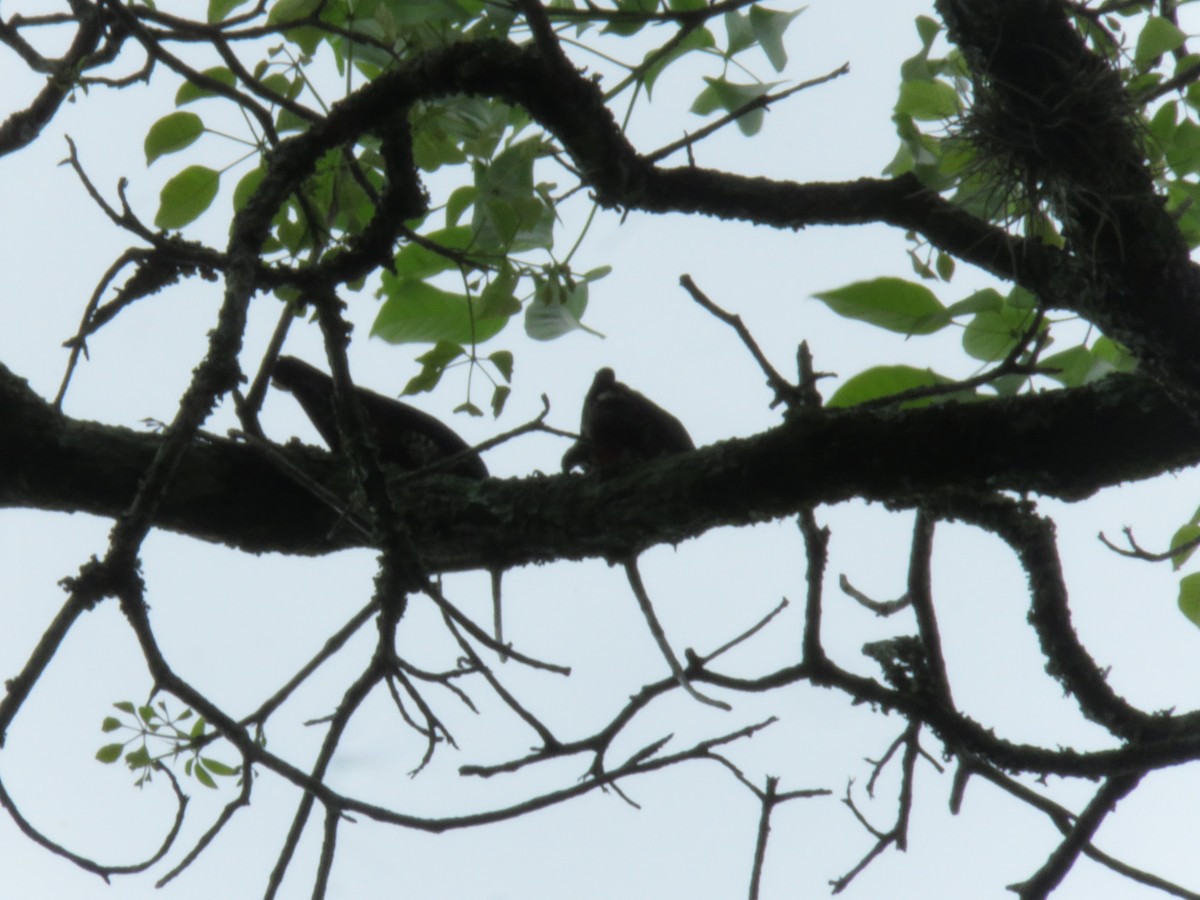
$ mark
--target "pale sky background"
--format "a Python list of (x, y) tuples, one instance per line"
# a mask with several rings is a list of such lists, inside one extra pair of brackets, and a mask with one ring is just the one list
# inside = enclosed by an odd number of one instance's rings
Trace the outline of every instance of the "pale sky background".
[[(910, 341), (832, 316), (811, 293), (883, 274), (911, 277), (902, 233), (880, 227), (777, 232), (750, 225), (638, 213), (600, 214), (574, 268), (613, 263), (614, 273), (594, 286), (586, 322), (607, 338), (576, 333), (546, 345), (528, 341), (517, 322), (487, 347), (516, 353), (515, 393), (501, 421), (449, 416), (465, 388), (456, 374), (416, 401), (474, 442), (533, 417), (548, 393), (552, 424), (571, 430), (594, 370), (603, 364), (679, 416), (699, 444), (760, 431), (778, 421), (760, 372), (731, 331), (695, 306), (676, 282), (686, 272), (720, 305), (740, 313), (778, 369), (791, 376), (797, 342), (808, 339), (819, 369), (847, 377), (877, 363), (909, 362), (969, 375), (954, 333)], [(746, 892), (758, 814), (757, 802), (718, 766), (693, 764), (624, 785), (641, 810), (601, 793), (511, 823), (436, 836), (362, 822), (342, 826), (330, 897), (451, 898), (742, 897)], [(63, 110), (33, 147), (0, 160), (0, 361), (52, 398), (68, 356), (63, 349), (99, 276), (126, 245), (60, 161), (70, 134), (91, 177), (111, 200), (123, 175), (134, 207), (150, 222), (164, 179), (193, 161), (221, 167), (241, 152), (213, 135), (146, 170), (141, 147), (148, 124), (172, 109), (174, 79), (145, 90), (98, 91)], [(367, 550), (316, 560), (241, 554), (158, 532), (144, 546), (148, 597), (162, 646), (176, 669), (237, 715), (256, 707), (368, 600), (375, 561)], [(174, 813), (165, 778), (139, 793), (126, 769), (93, 761), (112, 701), (143, 701), (150, 686), (141, 657), (115, 604), (107, 603), (80, 622), (14, 723), (0, 757), (0, 777), (35, 825), (73, 850), (113, 865), (138, 861), (154, 852)], [(883, 778), (874, 803), (863, 795), (870, 768), (904, 724), (804, 686), (762, 697), (733, 697), (739, 712), (726, 716), (674, 695), (643, 714), (618, 746), (628, 753), (669, 732), (675, 748), (777, 713), (780, 723), (728, 752), (754, 780), (782, 774), (781, 790), (830, 787), (835, 796), (791, 803), (775, 812), (763, 897), (819, 897), (873, 845), (840, 800), (850, 777), (857, 802), (881, 830), (893, 823), (895, 779)], [(802, 181), (877, 176), (897, 147), (890, 117), (901, 61), (920, 47), (912, 22), (930, 3), (815, 0), (789, 31), (790, 79), (812, 79), (850, 61), (850, 75), (786, 101), (753, 141), (732, 130), (697, 147), (697, 164)], [(1145, 707), (1193, 709), (1200, 672), (1200, 634), (1176, 611), (1173, 573), (1115, 557), (1094, 539), (1132, 524), (1145, 547), (1162, 547), (1200, 501), (1200, 480), (1188, 473), (1101, 495), (1084, 505), (1040, 504), (1057, 519), (1077, 630), (1120, 692)], [(1043, 672), (1018, 565), (996, 540), (966, 528), (939, 527), (934, 586), (956, 698), (974, 717), (1012, 740), (1091, 747), (1109, 746)], [(641, 684), (666, 674), (621, 574), (596, 561), (515, 571), (505, 577), (507, 628), (523, 650), (575, 667), (569, 682), (506, 666), (500, 674), (567, 738), (593, 732)], [(724, 661), (726, 672), (767, 672), (796, 658), (804, 583), (802, 544), (791, 521), (730, 530), (646, 554), (642, 571), (674, 647), (710, 650), (758, 620), (786, 595), (794, 604), (771, 628)], [(583, 768), (575, 761), (484, 783), (457, 777), (457, 766), (519, 756), (534, 739), (474, 689), (481, 717), (431, 691), (463, 750), (442, 747), (427, 772), (408, 778), (424, 749), (380, 694), (372, 698), (345, 739), (330, 779), (353, 796), (430, 816), (491, 809), (546, 787), (572, 784)], [(1007, 897), (1004, 886), (1032, 875), (1059, 841), (1047, 819), (977, 780), (957, 818), (946, 811), (951, 779), (921, 764), (908, 853), (888, 852), (854, 882), (847, 897)], [(164, 866), (107, 885), (27, 841), (8, 819), (0, 819), (0, 899), (260, 896), (299, 797), (291, 786), (264, 774), (251, 802), (191, 869), (161, 892), (152, 887), (236, 793), (231, 783), (216, 793), (184, 780), (192, 799), (184, 832)], [(198, 281), (140, 302), (95, 338), (65, 402), (68, 414), (137, 428), (144, 417), (168, 420), (206, 345), (221, 287)], [(0, 678), (15, 675), (64, 598), (56, 582), (105, 549), (109, 522), (88, 517), (0, 510)], [(838, 574), (882, 600), (903, 592), (912, 517), (851, 503), (817, 513), (833, 532), (826, 601), (828, 650), (844, 665), (877, 677), (860, 645), (912, 627), (877, 620), (837, 592)], [(1103, 825), (1097, 845), (1130, 864), (1200, 888), (1193, 848), (1200, 774), (1188, 769), (1155, 774)], [(371, 652), (371, 625), (272, 721), (271, 749), (305, 766), (323, 733), (302, 723), (329, 713)], [(710, 62), (668, 72), (630, 126), (636, 146), (650, 151), (701, 123), (687, 111)], [(358, 332), (350, 357), (357, 382), (394, 395), (413, 373), (416, 350), (366, 339), (376, 302), (365, 292), (350, 301)], [(495, 476), (555, 471), (565, 443), (539, 436), (508, 444), (486, 457)], [(426, 604), (412, 603), (400, 651), (431, 669), (454, 660)], [(1055, 897), (1162, 897), (1082, 860)], [(272, 392), (263, 417), (269, 435), (317, 440), (289, 396)], [(39, 85), (9, 52), (0, 54), (3, 114), (26, 104)], [(309, 897), (320, 836), (311, 823), (280, 897)], [(278, 314), (275, 300), (256, 299), (242, 365), (252, 370)], [(485, 575), (448, 578), (448, 595), (483, 618), (488, 605)], [(228, 205), (221, 199), (187, 234), (223, 247)], [(315, 327), (294, 328), (288, 351), (319, 362), (323, 350)], [(990, 282), (962, 267), (952, 284), (934, 288), (949, 303)], [(1050, 782), (1051, 795), (1078, 810), (1093, 788)], [(570, 204), (558, 247), (569, 247), (587, 204)], [(220, 433), (235, 423), (224, 409), (207, 426)]]

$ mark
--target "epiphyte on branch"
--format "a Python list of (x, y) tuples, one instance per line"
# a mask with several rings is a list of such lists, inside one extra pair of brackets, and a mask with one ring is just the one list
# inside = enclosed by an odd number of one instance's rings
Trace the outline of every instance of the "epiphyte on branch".
[(605, 367), (597, 372), (583, 403), (579, 440), (568, 449), (562, 460), (563, 472), (569, 472), (576, 466), (587, 472), (607, 469), (617, 465), (685, 452), (694, 449), (693, 441), (679, 420), (640, 393), (617, 381), (613, 369)]
[[(409, 471), (419, 469), (468, 450), (470, 446), (445, 424), (424, 412), (399, 401), (357, 386), (355, 391), (382, 460)], [(321, 436), (335, 453), (341, 451), (342, 446), (334, 409), (334, 386), (332, 378), (312, 365), (291, 356), (282, 356), (276, 362), (272, 372), (274, 386), (293, 394)], [(488, 470), (478, 455), (471, 452), (447, 469), (448, 473), (476, 479), (488, 478)]]

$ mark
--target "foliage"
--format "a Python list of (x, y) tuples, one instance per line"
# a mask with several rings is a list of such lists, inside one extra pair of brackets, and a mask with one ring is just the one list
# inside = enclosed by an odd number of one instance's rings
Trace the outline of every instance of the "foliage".
[[(893, 827), (867, 826), (869, 850), (832, 885), (841, 891), (889, 847), (906, 848), (916, 775), (931, 739), (956, 766), (955, 806), (971, 778), (985, 779), (1048, 817), (1065, 836), (1043, 867), (1013, 889), (1025, 899), (1049, 896), (1084, 852), (1139, 883), (1190, 893), (1095, 851), (1094, 830), (1146, 774), (1200, 760), (1196, 714), (1145, 710), (1119, 695), (1074, 628), (1053, 522), (1036, 509), (1037, 495), (1069, 500), (1200, 461), (1200, 280), (1188, 257), (1200, 243), (1200, 64), (1173, 4), (955, 0), (916, 20), (917, 52), (904, 62), (892, 115), (899, 145), (880, 178), (809, 184), (706, 169), (690, 158), (695, 145), (722, 128), (762, 142), (771, 105), (843, 75), (845, 68), (792, 84), (787, 38), (803, 11), (741, 0), (520, 0), (512, 5), (474, 0), (210, 0), (202, 23), (144, 3), (72, 0), (66, 13), (5, 20), (0, 41), (47, 81), (39, 96), (0, 128), (0, 153), (16, 152), (38, 137), (62, 102), (164, 76), (181, 82), (141, 145), (160, 202), (152, 215), (97, 188), (72, 144), (68, 161), (99, 208), (135, 242), (102, 277), (70, 347), (72, 367), (99, 329), (119, 329), (126, 309), (188, 277), (221, 282), (223, 303), (175, 418), (153, 435), (69, 418), (0, 365), (0, 406), (7, 418), (0, 487), (5, 503), (113, 517), (109, 548), (62, 582), (69, 598), (0, 702), (0, 740), (82, 614), (112, 600), (138, 643), (155, 692), (182, 704), (118, 702), (96, 760), (128, 765), (140, 788), (164, 771), (185, 811), (175, 766), (208, 789), (235, 775), (242, 790), (167, 878), (176, 877), (249, 800), (256, 770), (277, 775), (301, 797), (266, 893), (274, 895), (315, 809), (326, 817), (312, 895), (326, 894), (340, 827), (362, 820), (433, 832), (499, 823), (579, 797), (689, 762), (714, 762), (754, 797), (761, 814), (749, 895), (758, 896), (772, 814), (781, 803), (831, 794), (830, 788), (783, 790), (774, 774), (755, 784), (730, 753), (776, 720), (741, 721), (687, 744), (657, 706), (659, 735), (632, 751), (624, 744), (658, 699), (677, 691), (707, 707), (804, 683), (903, 718), (900, 734), (872, 767), (867, 793), (885, 771), (899, 782)], [(910, 280), (871, 259), (854, 282), (817, 291), (811, 308), (926, 348), (962, 331), (953, 359), (939, 366), (885, 363), (847, 374), (823, 403), (812, 348), (801, 343), (795, 380), (778, 373), (744, 322), (681, 279), (698, 304), (737, 332), (784, 412), (777, 428), (666, 456), (589, 462), (595, 473), (462, 480), (437, 460), (411, 472), (381, 464), (360, 392), (351, 391), (346, 351), (359, 310), (372, 299), (369, 335), (416, 349), (407, 395), (444, 388), (447, 371), (466, 370), (461, 413), (500, 416), (511, 394), (522, 339), (546, 342), (582, 330), (612, 268), (576, 262), (596, 215), (633, 209), (746, 221), (778, 229), (883, 223), (906, 234)], [(379, 560), (371, 599), (257, 709), (234, 715), (171, 665), (152, 620), (139, 558), (155, 526), (252, 552), (320, 553), (370, 546)], [(1110, 742), (1097, 750), (1020, 742), (981, 722), (952, 684), (931, 578), (935, 525), (958, 522), (990, 534), (1016, 558), (1028, 581), (1029, 619), (1047, 673)], [(515, 567), (601, 558), (622, 572), (668, 675), (643, 683), (613, 710), (578, 710), (566, 738), (511, 684), (570, 668), (537, 658), (503, 631), (501, 573)], [(638, 566), (644, 550), (786, 517), (796, 522), (808, 584), (786, 663), (754, 661), (748, 676), (726, 660), (776, 623), (788, 603), (724, 631), (707, 652), (675, 650)], [(496, 706), (526, 729), (523, 756), (461, 766), (464, 778), (506, 775), (582, 758), (565, 782), (480, 813), (413, 816), (343, 789), (329, 775), (343, 738), (372, 695), (385, 696), (425, 749), (414, 776), (453, 738), (443, 697), (477, 713)], [(842, 578), (841, 591), (871, 613), (905, 623), (861, 647), (874, 675), (843, 665), (822, 625), (831, 533), (816, 511), (854, 498), (912, 514), (907, 584), (900, 600), (874, 601)], [(281, 346), (306, 317), (321, 330), (332, 380), (333, 454), (270, 444), (257, 417)], [(353, 638), (365, 634), (374, 647), (320, 725), (320, 751), (300, 765), (265, 739), (278, 711)], [(696, 131), (656, 151), (637, 147), (628, 127), (639, 104), (665, 101), (667, 76), (688, 82)], [(240, 377), (250, 302), (261, 294), (279, 307), (279, 325), (254, 377)], [(492, 574), (493, 631), (476, 624), (441, 578), (470, 569)], [(606, 373), (586, 399), (596, 421), (624, 402), (681, 433), (683, 425)], [(1186, 567), (1200, 539), (1200, 509), (1161, 553), (1113, 547), (1129, 557)], [(1079, 813), (1037, 791), (1054, 778), (1100, 783)], [(215, 405), (229, 396), (241, 429), (231, 440), (202, 431)], [(73, 28), (66, 57), (43, 56), (29, 31)], [(1179, 611), (1200, 626), (1200, 575), (1179, 578)], [(38, 842), (104, 876), (129, 871), (81, 859), (38, 834)], [(550, 428), (542, 415), (476, 450)], [(968, 265), (995, 279), (993, 286), (957, 288)], [(416, 604), (435, 611), (436, 628), (413, 635)], [(147, 66), (117, 78), (107, 68), (142, 54)], [(579, 69), (589, 52), (616, 78), (595, 78)], [(607, 430), (638, 439), (638, 422), (616, 421)], [(238, 767), (215, 758), (217, 742), (241, 755)], [(16, 807), (1, 790), (0, 801), (29, 834)]]

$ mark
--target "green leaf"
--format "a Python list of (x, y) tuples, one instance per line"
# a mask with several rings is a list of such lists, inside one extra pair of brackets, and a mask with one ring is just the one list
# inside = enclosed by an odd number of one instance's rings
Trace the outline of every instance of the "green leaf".
[(475, 202), (481, 193), (481, 189), (474, 185), (466, 185), (453, 191), (446, 203), (446, 221), (448, 227), (456, 226), (463, 212)]
[(1116, 371), (1126, 373), (1135, 371), (1138, 366), (1137, 359), (1123, 346), (1107, 337), (1100, 337), (1095, 343), (1092, 348), (1093, 353), (1099, 358), (1111, 364)]
[(954, 258), (948, 254), (940, 252), (937, 255), (935, 266), (939, 277), (944, 281), (948, 282), (952, 279), (956, 266)]
[(465, 354), (464, 348), (459, 344), (443, 341), (439, 341), (427, 352), (417, 357), (416, 361), (420, 363), (425, 367), (435, 367), (442, 370), (452, 361)]
[(204, 735), (206, 724), (205, 719), (201, 716), (193, 725), (189, 733), (189, 737), (192, 739), (196, 739)]
[(534, 299), (526, 308), (525, 331), (531, 338), (542, 341), (551, 340), (577, 329), (592, 330), (585, 327), (581, 321), (588, 299), (588, 288), (585, 282), (578, 283), (569, 289), (552, 282), (540, 284), (536, 291)]
[(1194, 624), (1200, 627), (1200, 573), (1193, 573), (1182, 578), (1179, 585), (1178, 606), (1182, 613)]
[(915, 24), (924, 49), (927, 53), (936, 37), (941, 29), (941, 24), (932, 18), (925, 16), (918, 16), (915, 20)]
[[(422, 280), (441, 272), (456, 268), (457, 263), (446, 255), (429, 248), (423, 243), (409, 242), (394, 258), (394, 276)], [(423, 236), (430, 242), (451, 251), (463, 251), (470, 245), (472, 236), (469, 228), (462, 226), (432, 232)]]
[(116, 743), (102, 746), (94, 756), (99, 761), (106, 764), (110, 764), (117, 761), (121, 757), (124, 747), (123, 743)]
[(142, 746), (126, 754), (125, 759), (126, 763), (131, 769), (144, 768), (149, 767), (152, 763), (150, 755), (146, 747)]
[(755, 4), (750, 7), (748, 14), (749, 22), (754, 36), (768, 58), (775, 71), (780, 72), (785, 68), (788, 58), (783, 43), (783, 35), (790, 23), (808, 7), (804, 6), (789, 12), (783, 12), (766, 9)]
[(1163, 54), (1177, 49), (1183, 45), (1186, 35), (1177, 25), (1162, 17), (1152, 16), (1147, 21), (1138, 38), (1133, 63), (1140, 68), (1147, 67)]
[(470, 308), (466, 295), (448, 292), (418, 280), (405, 278), (396, 279), (385, 273), (380, 294), (386, 298), (372, 327), (371, 334), (392, 343), (433, 343), (444, 341), (465, 345), (484, 342), (500, 331), (509, 320), (502, 317), (480, 318), (477, 307)]
[(1082, 344), (1038, 360), (1039, 368), (1061, 370), (1056, 373), (1047, 372), (1047, 376), (1068, 387), (1082, 386), (1112, 371), (1111, 365), (1095, 356), (1093, 352)]
[(150, 723), (157, 715), (154, 709), (151, 705), (145, 705), (138, 707), (137, 713), (144, 723)]
[(592, 282), (597, 281), (605, 277), (611, 273), (614, 268), (610, 265), (603, 265), (587, 271), (579, 276), (583, 281)]
[(209, 0), (207, 15), (207, 23), (214, 24), (224, 21), (231, 11), (239, 6), (243, 5), (248, 0)]
[(242, 209), (258, 187), (265, 175), (265, 169), (260, 166), (249, 171), (240, 179), (233, 192), (233, 208), (235, 212)]
[(946, 310), (946, 317), (950, 319), (960, 316), (986, 311), (998, 311), (1004, 306), (1004, 298), (995, 289), (987, 288), (975, 292), (965, 298), (950, 305)]
[(198, 765), (194, 768), (193, 773), (197, 780), (204, 786), (215, 789), (217, 786), (211, 775), (207, 772), (203, 766)]
[(148, 166), (161, 156), (182, 150), (197, 140), (204, 131), (204, 125), (199, 116), (191, 112), (176, 111), (158, 120), (152, 125), (144, 141), (144, 149)]
[(323, 4), (324, 0), (278, 0), (273, 6), (268, 16), (268, 24), (273, 25), (305, 18), (309, 16)]
[[(1180, 527), (1173, 536), (1170, 543), (1170, 550), (1173, 551), (1200, 538), (1200, 525), (1193, 521)], [(1197, 548), (1192, 548), (1172, 557), (1172, 568), (1177, 571), (1183, 566), (1194, 553)]]
[(1016, 346), (1033, 320), (1033, 311), (1016, 309), (1006, 305), (1000, 312), (987, 311), (976, 314), (964, 330), (962, 341), (963, 349), (973, 358), (986, 362), (1002, 360)]
[(497, 385), (494, 389), (491, 404), (494, 417), (498, 417), (502, 412), (505, 404), (511, 392), (510, 388), (504, 385)]
[(1161, 145), (1168, 164), (1176, 175), (1183, 176), (1200, 171), (1200, 126), (1189, 119), (1184, 119)]
[(442, 367), (425, 367), (417, 375), (411, 378), (402, 391), (402, 395), (414, 395), (419, 393), (432, 391), (446, 370)]
[[(769, 92), (775, 83), (736, 84), (723, 78), (704, 77), (708, 86), (698, 95), (691, 108), (691, 112), (702, 115), (707, 115), (719, 109), (733, 112)], [(764, 109), (758, 108), (749, 110), (737, 119), (738, 128), (747, 136), (753, 136), (761, 129), (764, 117)]]
[[(642, 81), (646, 88), (648, 97), (652, 96), (653, 88), (661, 73), (676, 60), (693, 51), (713, 48), (716, 43), (712, 33), (706, 28), (701, 27), (693, 30), (676, 45), (664, 52), (659, 48), (649, 51), (642, 60), (646, 67), (642, 74)], [(704, 6), (704, 0), (699, 0), (700, 4)]]
[[(913, 389), (951, 383), (951, 380), (928, 369), (920, 369), (903, 365), (873, 367), (850, 378), (835, 392), (825, 406), (832, 408), (848, 407)], [(914, 401), (915, 404), (929, 401)]]
[(136, 711), (133, 703), (126, 701), (113, 703), (114, 707), (121, 711), (131, 715)]
[(454, 408), (453, 412), (457, 414), (458, 413), (464, 412), (472, 416), (481, 417), (483, 414), (482, 410), (475, 404), (469, 401), (467, 401)]
[(514, 358), (511, 352), (502, 350), (490, 354), (488, 358), (498, 370), (506, 382), (511, 382), (513, 372)]
[(501, 269), (489, 282), (480, 294), (478, 305), (478, 313), (481, 318), (489, 318), (499, 316), (507, 318), (521, 311), (521, 305), (514, 295), (519, 278), (512, 266), (506, 262)]
[(882, 277), (869, 281), (859, 282), (833, 290), (812, 295), (825, 303), (836, 313), (846, 318), (858, 319), (888, 330), (908, 335), (933, 333), (946, 325), (945, 309), (933, 293), (925, 286), (893, 277)]
[(178, 229), (195, 220), (210, 206), (218, 191), (221, 173), (207, 167), (195, 165), (187, 168), (169, 180), (161, 191), (159, 209), (154, 220), (159, 229)]
[(729, 58), (754, 45), (756, 38), (748, 17), (735, 10), (729, 10), (724, 15), (724, 22), (728, 38), (728, 42), (725, 56)]
[(230, 766), (212, 758), (202, 757), (201, 761), (206, 769), (212, 773), (219, 776), (232, 776), (238, 773), (239, 767)]
[(950, 85), (942, 81), (930, 80), (907, 80), (901, 83), (899, 98), (895, 107), (895, 113), (909, 116), (917, 121), (926, 121), (941, 120), (954, 117), (959, 113), (959, 101), (955, 89)]
[(105, 717), (102, 722), (101, 728), (104, 733), (111, 732), (122, 727), (122, 723), (114, 717)]
[[(176, 92), (175, 103), (177, 107), (208, 97), (220, 96), (215, 92), (190, 81), (185, 81)], [(227, 67), (214, 67), (204, 70), (200, 73), (229, 86), (233, 86), (235, 82), (235, 76)]]

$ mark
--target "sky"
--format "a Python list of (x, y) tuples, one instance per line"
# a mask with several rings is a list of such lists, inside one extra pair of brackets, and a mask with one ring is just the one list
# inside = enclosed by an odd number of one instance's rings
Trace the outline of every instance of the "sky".
[[(611, 263), (614, 273), (594, 286), (586, 322), (604, 338), (580, 332), (540, 345), (513, 326), (490, 346), (516, 353), (514, 394), (502, 419), (450, 417), (466, 387), (452, 375), (417, 403), (475, 442), (535, 416), (548, 394), (552, 424), (571, 430), (594, 371), (603, 365), (680, 417), (698, 444), (755, 433), (779, 422), (760, 372), (729, 329), (697, 307), (677, 283), (685, 272), (717, 303), (740, 314), (778, 370), (791, 374), (797, 341), (807, 339), (820, 369), (845, 378), (874, 364), (907, 362), (967, 375), (954, 333), (910, 341), (832, 316), (811, 294), (877, 275), (911, 276), (903, 234), (881, 227), (784, 232), (673, 215), (600, 213), (576, 262), (577, 271)], [(694, 763), (626, 785), (640, 809), (601, 793), (506, 824), (434, 836), (361, 822), (342, 827), (330, 897), (607, 899), (616, 896), (743, 896), (759, 810), (751, 795), (716, 766)], [(65, 108), (33, 147), (0, 160), (0, 361), (52, 398), (67, 360), (63, 349), (99, 276), (128, 243), (91, 203), (63, 159), (70, 134), (92, 179), (111, 199), (118, 178), (128, 177), (131, 203), (150, 221), (161, 185), (185, 156), (144, 164), (141, 142), (150, 123), (170, 110), (175, 82), (123, 92), (98, 90)], [(176, 669), (236, 713), (253, 709), (368, 600), (375, 558), (366, 550), (320, 559), (253, 557), (156, 531), (145, 545), (144, 566), (153, 623)], [(113, 701), (144, 701), (151, 684), (119, 610), (105, 603), (77, 626), (14, 724), (0, 756), (0, 776), (31, 821), (71, 849), (116, 865), (150, 855), (174, 811), (164, 779), (138, 791), (128, 770), (93, 760)], [(739, 702), (732, 717), (672, 695), (637, 720), (614, 753), (630, 752), (670, 732), (673, 747), (776, 714), (780, 722), (729, 753), (755, 782), (778, 773), (784, 790), (829, 787), (834, 796), (795, 802), (775, 812), (763, 897), (820, 896), (872, 846), (841, 800), (848, 789), (877, 828), (890, 825), (895, 781), (884, 776), (872, 801), (864, 795), (871, 759), (882, 755), (904, 724), (829, 693), (800, 688)], [(850, 62), (851, 74), (789, 99), (751, 141), (731, 129), (696, 148), (698, 165), (806, 182), (879, 175), (897, 146), (890, 118), (901, 61), (920, 47), (911, 21), (927, 3), (814, 0), (788, 32), (789, 78), (804, 81)], [(1200, 667), (1200, 634), (1176, 611), (1173, 573), (1113, 556), (1095, 538), (1131, 525), (1143, 545), (1160, 548), (1200, 502), (1200, 480), (1183, 473), (1102, 494), (1083, 504), (1040, 503), (1056, 519), (1077, 629), (1118, 690), (1143, 707), (1191, 709)], [(1002, 736), (1051, 745), (1107, 746), (1042, 671), (1019, 568), (996, 540), (964, 527), (938, 526), (934, 584), (956, 699)], [(594, 562), (517, 570), (505, 576), (507, 629), (526, 651), (574, 666), (568, 681), (506, 667), (504, 673), (566, 737), (594, 729), (642, 684), (666, 673), (619, 571)], [(765, 672), (794, 658), (804, 586), (801, 542), (792, 522), (723, 530), (645, 555), (642, 572), (673, 646), (713, 649), (788, 598), (790, 610), (725, 662), (733, 673)], [(479, 716), (436, 698), (462, 749), (442, 748), (427, 771), (409, 778), (424, 749), (378, 695), (353, 723), (330, 777), (352, 795), (422, 815), (490, 810), (539, 788), (575, 783), (580, 765), (479, 782), (458, 777), (457, 766), (521, 755), (533, 739), (475, 690)], [(1058, 841), (1047, 819), (981, 783), (971, 783), (961, 815), (949, 815), (950, 776), (921, 765), (908, 853), (888, 852), (853, 883), (848, 896), (992, 897), (1036, 871)], [(206, 345), (221, 287), (198, 282), (139, 303), (94, 340), (64, 404), (69, 415), (138, 428), (146, 418), (168, 421)], [(161, 891), (152, 884), (171, 864), (107, 885), (29, 843), (9, 820), (0, 820), (0, 898), (180, 898), (259, 895), (299, 798), (290, 786), (264, 774), (251, 803), (192, 868)], [(64, 598), (57, 582), (106, 547), (107, 520), (5, 509), (0, 512), (0, 678), (15, 675)], [(836, 591), (839, 574), (872, 597), (891, 598), (903, 592), (912, 517), (854, 503), (817, 511), (833, 533), (827, 589), (828, 651), (852, 670), (877, 675), (860, 646), (909, 627), (876, 619)], [(1159, 772), (1102, 827), (1097, 844), (1126, 862), (1193, 885), (1196, 772)], [(270, 733), (271, 748), (302, 765), (315, 753), (322, 731), (303, 723), (329, 713), (371, 652), (371, 627), (291, 700)], [(699, 124), (688, 111), (702, 67), (668, 72), (629, 126), (637, 147), (653, 150)], [(349, 354), (356, 382), (394, 395), (414, 372), (414, 350), (367, 339), (375, 302), (366, 292), (350, 300), (357, 336)], [(498, 477), (556, 471), (565, 442), (538, 435), (497, 448), (486, 460)], [(414, 602), (401, 635), (401, 652), (432, 669), (454, 661), (429, 608)], [(1082, 861), (1055, 897), (1160, 897)], [(184, 782), (192, 799), (173, 863), (234, 794)], [(262, 418), (269, 435), (319, 441), (289, 396), (272, 391)], [(2, 115), (24, 104), (39, 86), (9, 53), (0, 54)], [(280, 897), (308, 897), (320, 837), (310, 826)], [(261, 354), (279, 311), (263, 297), (252, 308), (243, 366)], [(483, 573), (447, 578), (447, 594), (482, 618), (489, 604)], [(207, 135), (185, 159), (223, 166), (241, 155), (229, 142)], [(221, 199), (187, 234), (223, 247), (226, 224)], [(294, 328), (287, 351), (319, 362), (322, 344), (315, 327)], [(941, 298), (957, 300), (991, 281), (962, 267)], [(1052, 782), (1043, 789), (1075, 809), (1087, 801), (1090, 786)], [(564, 247), (587, 211), (582, 198), (564, 211)], [(206, 426), (219, 434), (236, 423), (224, 408)]]

